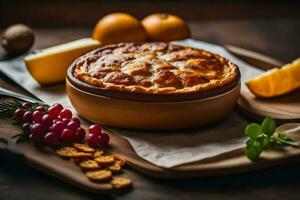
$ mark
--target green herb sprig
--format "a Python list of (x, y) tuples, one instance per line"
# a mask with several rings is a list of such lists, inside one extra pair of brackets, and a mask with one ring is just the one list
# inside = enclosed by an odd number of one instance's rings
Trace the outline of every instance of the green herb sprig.
[[(22, 109), (26, 111), (29, 111), (34, 112), (38, 106), (42, 106), (47, 110), (49, 107), (49, 105), (38, 102), (33, 103), (32, 101), (31, 104), (32, 106), (29, 108), (22, 107), (22, 102), (14, 98), (12, 102), (10, 101), (0, 103), (0, 107), (2, 110), (2, 112), (0, 112), (0, 115), (7, 115), (7, 116), (12, 118), (13, 119), (12, 123), (19, 126), (22, 126), (22, 123), (16, 119), (14, 113), (16, 110), (21, 108)], [(23, 131), (22, 133), (19, 133), (11, 137), (12, 139), (16, 139), (16, 143), (20, 143), (25, 141), (28, 140), (28, 136), (27, 138)], [(1, 138), (0, 137), (0, 142), (3, 143), (4, 143), (7, 141)]]
[(14, 117), (14, 111), (20, 108), (26, 111), (29, 111), (34, 112), (38, 106), (42, 106), (46, 109), (50, 108), (49, 107), (49, 105), (38, 102), (34, 103), (30, 103), (32, 104), (32, 107), (30, 108), (26, 108), (22, 107), (22, 102), (15, 99), (13, 99), (13, 102), (4, 102), (0, 103), (0, 108), (3, 110), (0, 114), (8, 114), (13, 117)]
[(287, 137), (286, 134), (280, 133), (276, 133), (276, 121), (269, 117), (266, 117), (261, 124), (253, 123), (249, 124), (245, 129), (244, 133), (249, 138), (246, 143), (245, 153), (248, 158), (253, 161), (257, 160), (260, 156), (263, 150), (276, 146), (281, 145), (285, 145), (297, 147), (300, 147), (299, 143), (292, 139)]

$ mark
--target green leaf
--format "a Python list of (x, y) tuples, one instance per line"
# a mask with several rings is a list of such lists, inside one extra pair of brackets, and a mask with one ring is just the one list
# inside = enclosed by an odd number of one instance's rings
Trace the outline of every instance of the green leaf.
[(249, 138), (246, 144), (245, 153), (248, 158), (253, 161), (257, 160), (261, 154), (263, 150), (278, 145), (286, 145), (295, 147), (300, 148), (300, 143), (290, 138), (285, 134), (282, 133), (274, 134), (276, 130), (276, 123), (272, 118), (268, 117), (263, 120), (263, 121), (261, 125), (254, 123), (250, 124), (246, 127), (244, 132), (246, 136), (250, 137)]
[(245, 151), (246, 156), (251, 160), (254, 161), (258, 159), (263, 149), (261, 143), (256, 140), (250, 139), (247, 142), (247, 143)]
[(259, 124), (255, 123), (251, 123), (253, 124), (249, 124), (245, 129), (245, 135), (253, 139), (256, 139), (259, 135), (263, 134), (262, 128)]
[(282, 144), (296, 147), (300, 147), (300, 144), (296, 141), (290, 138), (287, 138), (286, 135), (282, 134), (278, 134), (278, 137), (276, 138), (275, 139)]
[(262, 129), (263, 132), (267, 135), (272, 136), (274, 133), (276, 129), (276, 123), (272, 118), (268, 117), (264, 119), (261, 125)]
[(287, 138), (286, 134), (279, 133), (277, 137), (280, 139), (284, 140), (288, 139)]
[(273, 138), (268, 136), (269, 137), (264, 137), (263, 144), (263, 148), (265, 149), (275, 146), (277, 142)]

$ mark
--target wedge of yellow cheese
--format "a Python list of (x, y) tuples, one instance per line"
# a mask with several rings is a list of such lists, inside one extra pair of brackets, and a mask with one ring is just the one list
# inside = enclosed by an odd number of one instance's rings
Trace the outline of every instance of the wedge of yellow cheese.
[(295, 61), (280, 68), (276, 68), (268, 71), (260, 76), (246, 82), (247, 87), (249, 88), (252, 93), (259, 97), (273, 97), (285, 94), (294, 90), (298, 88), (300, 88), (300, 58), (299, 58), (295, 60)]
[(47, 85), (56, 83), (64, 81), (66, 77), (66, 73), (68, 68), (76, 58), (83, 54), (88, 52), (101, 46), (100, 42), (96, 40), (89, 38), (82, 39), (63, 44), (45, 49), (41, 50), (42, 51), (28, 56), (24, 59), (26, 67), (32, 76), (39, 84), (43, 85)]

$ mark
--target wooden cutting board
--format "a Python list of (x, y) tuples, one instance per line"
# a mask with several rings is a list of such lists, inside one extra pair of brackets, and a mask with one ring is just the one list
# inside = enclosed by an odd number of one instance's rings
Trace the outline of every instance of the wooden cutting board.
[[(238, 102), (239, 110), (248, 117), (260, 120), (266, 116), (271, 117), (282, 122), (290, 122), (299, 121), (300, 117), (300, 89), (286, 95), (269, 99), (256, 98), (252, 93), (248, 92), (241, 92), (240, 98)], [(270, 57), (261, 54), (237, 47), (228, 45), (229, 46), (225, 46), (228, 50), (237, 55), (250, 64), (259, 68), (265, 70), (271, 69), (275, 67), (280, 67), (284, 65), (282, 62)]]
[[(254, 163), (248, 160), (243, 154), (243, 149), (198, 162), (186, 164), (169, 169), (158, 167), (142, 159), (135, 153), (130, 144), (126, 140), (114, 133), (110, 132), (111, 139), (109, 151), (123, 156), (127, 161), (129, 166), (144, 174), (155, 177), (164, 178), (173, 178), (202, 177), (224, 175), (244, 172), (266, 168), (298, 161), (300, 158), (300, 149), (296, 149), (288, 147), (265, 152), (260, 160)], [(5, 151), (12, 152), (24, 159), (26, 163), (48, 174), (56, 177), (64, 181), (75, 185), (86, 190), (93, 192), (111, 192), (113, 188), (108, 184), (97, 184), (89, 181), (77, 166), (73, 162), (61, 159), (52, 152), (44, 149), (37, 148), (31, 144), (25, 143), (16, 145), (10, 137), (20, 132), (20, 130), (4, 117), (0, 117), (0, 137), (6, 139), (8, 143), (7, 145), (0, 144), (0, 148), (5, 149)], [(265, 69), (270, 66), (272, 67), (282, 65), (279, 61), (250, 51), (230, 46), (225, 46), (232, 52), (244, 58), (253, 65), (260, 66)], [(262, 109), (254, 114), (251, 112), (255, 109), (249, 109), (243, 100), (244, 96), (248, 100), (247, 94), (242, 94), (239, 101), (240, 109), (244, 113), (254, 116), (262, 116), (269, 115), (270, 108), (266, 110)], [(279, 109), (277, 116), (282, 116), (283, 111), (287, 119), (300, 119), (299, 112), (289, 112), (290, 107), (288, 110)], [(256, 108), (255, 103), (262, 104), (253, 98), (253, 107)], [(288, 103), (283, 105), (289, 106), (293, 106)], [(276, 113), (272, 107), (271, 111)], [(246, 105), (246, 108), (242, 107)]]
[(255, 97), (252, 93), (246, 92), (242, 92), (238, 102), (239, 107), (242, 112), (248, 116), (256, 119), (260, 119), (264, 117), (264, 116), (268, 116), (281, 121), (282, 122), (295, 122), (299, 121), (300, 117), (300, 90), (298, 90), (284, 96), (270, 99), (260, 99)]

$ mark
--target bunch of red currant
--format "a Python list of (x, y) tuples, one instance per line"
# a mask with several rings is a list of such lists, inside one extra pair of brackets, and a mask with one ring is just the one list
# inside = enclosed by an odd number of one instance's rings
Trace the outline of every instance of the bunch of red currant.
[[(81, 127), (81, 123), (79, 119), (75, 117), (72, 118), (72, 112), (68, 109), (63, 108), (62, 104), (55, 104), (51, 106), (47, 109), (47, 106), (35, 106), (29, 102), (21, 103), (21, 107), (15, 110), (15, 117), (17, 121), (21, 124), (26, 138), (32, 141), (37, 142), (42, 142), (48, 145), (54, 145), (60, 143), (66, 144), (76, 142), (83, 142), (85, 138), (86, 134), (85, 130)], [(91, 146), (95, 147), (104, 146), (108, 144), (109, 140), (109, 136), (105, 133), (103, 133), (100, 125), (94, 124), (89, 127), (89, 133), (87, 139), (87, 143)]]

